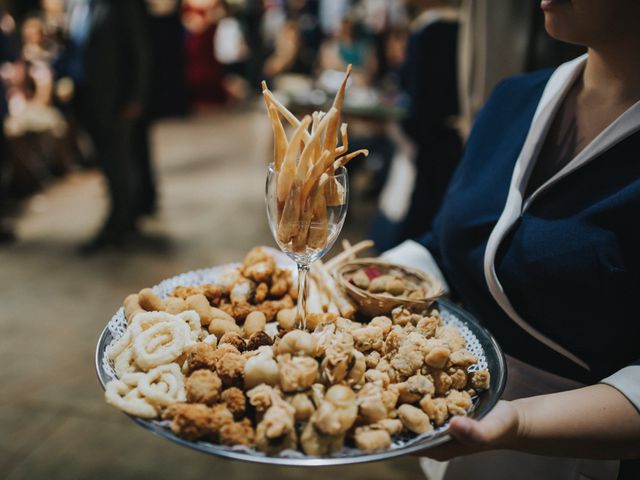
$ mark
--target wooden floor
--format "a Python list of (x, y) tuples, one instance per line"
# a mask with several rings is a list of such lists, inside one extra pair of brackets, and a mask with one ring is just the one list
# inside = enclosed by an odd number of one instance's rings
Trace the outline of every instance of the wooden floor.
[[(264, 164), (269, 155), (268, 128), (261, 115), (245, 112), (163, 123), (154, 129), (153, 144), (161, 187), (161, 208), (157, 217), (143, 225), (148, 235), (122, 252), (109, 252), (85, 259), (76, 254), (76, 247), (92, 235), (100, 223), (106, 207), (102, 179), (95, 171), (73, 174), (30, 201), (18, 225), (19, 243), (0, 250), (0, 479), (208, 479), (392, 479), (397, 480), (423, 478), (415, 458), (403, 458), (389, 462), (328, 469), (272, 468), (210, 457), (173, 445), (136, 426), (122, 414), (105, 404), (94, 372), (93, 353), (99, 332), (127, 294), (184, 271), (239, 259), (253, 244), (273, 244), (266, 220), (264, 201)], [(358, 240), (365, 236), (373, 205), (353, 202), (343, 237)]]

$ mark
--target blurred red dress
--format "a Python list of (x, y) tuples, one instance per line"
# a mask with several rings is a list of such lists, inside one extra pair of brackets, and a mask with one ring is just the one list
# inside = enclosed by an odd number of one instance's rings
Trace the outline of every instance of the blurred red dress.
[[(214, 38), (217, 26), (213, 23), (200, 33), (187, 30), (185, 42), (185, 82), (189, 101), (192, 106), (203, 106), (223, 103), (225, 99), (225, 93), (222, 82), (223, 78), (223, 67), (216, 59), (214, 55)], [(189, 6), (184, 6), (183, 13), (193, 13), (205, 16), (206, 12)]]

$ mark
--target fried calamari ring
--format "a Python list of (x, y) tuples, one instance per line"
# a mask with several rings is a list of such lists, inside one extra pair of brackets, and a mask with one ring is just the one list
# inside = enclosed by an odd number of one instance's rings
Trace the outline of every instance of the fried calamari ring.
[[(149, 370), (155, 367), (173, 362), (182, 354), (185, 348), (191, 342), (190, 330), (186, 323), (173, 321), (171, 322), (163, 322), (155, 324), (135, 337), (133, 345), (133, 357), (140, 368), (144, 370)], [(163, 343), (159, 343), (154, 339), (159, 335), (163, 336), (168, 334), (168, 340)], [(140, 316), (136, 316), (136, 321), (139, 317)]]
[(143, 398), (137, 388), (133, 388), (125, 382), (118, 380), (108, 382), (105, 388), (105, 398), (106, 402), (128, 414), (142, 418), (156, 418), (158, 415), (157, 409)]
[(120, 378), (127, 374), (135, 372), (138, 370), (133, 354), (133, 347), (129, 345), (115, 358), (114, 363), (114, 370), (117, 376)]
[(180, 367), (175, 363), (163, 365), (154, 368), (140, 378), (138, 385), (138, 390), (147, 400), (160, 407), (166, 407), (174, 403), (186, 400), (186, 394), (183, 376)]
[(122, 336), (118, 339), (113, 342), (107, 347), (105, 352), (109, 360), (113, 361), (130, 345), (131, 341), (131, 330), (128, 328)]

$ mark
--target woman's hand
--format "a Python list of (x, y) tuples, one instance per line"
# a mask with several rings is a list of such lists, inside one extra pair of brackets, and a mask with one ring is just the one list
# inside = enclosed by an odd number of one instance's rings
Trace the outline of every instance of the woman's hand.
[(578, 458), (611, 459), (640, 458), (640, 412), (620, 391), (606, 384), (598, 384), (578, 389), (509, 401), (500, 401), (488, 415), (479, 421), (466, 417), (454, 417), (450, 423), (451, 441), (438, 447), (421, 451), (418, 455), (430, 457), (441, 461), (464, 455), (495, 449), (513, 449), (535, 454)]
[(455, 457), (475, 453), (486, 450), (505, 448), (514, 448), (517, 442), (518, 432), (521, 426), (520, 416), (516, 406), (513, 402), (501, 401), (482, 420), (477, 421), (468, 417), (458, 416), (451, 419), (449, 432), (452, 437), (451, 441), (435, 448), (417, 452), (416, 455), (429, 457), (439, 461), (445, 461)]

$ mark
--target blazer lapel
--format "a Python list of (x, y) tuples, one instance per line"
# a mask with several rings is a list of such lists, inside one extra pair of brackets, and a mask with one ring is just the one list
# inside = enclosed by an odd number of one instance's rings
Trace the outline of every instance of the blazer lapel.
[(515, 310), (506, 295), (495, 270), (495, 260), (498, 249), (501, 243), (523, 212), (523, 204), (527, 183), (536, 159), (542, 147), (547, 132), (564, 97), (582, 70), (586, 59), (586, 54), (559, 67), (548, 81), (533, 118), (527, 137), (514, 167), (508, 195), (504, 209), (489, 238), (484, 257), (484, 272), (489, 291), (499, 305), (512, 320), (533, 337), (548, 347), (568, 358), (589, 371), (588, 365), (575, 355), (540, 332), (524, 320)]

